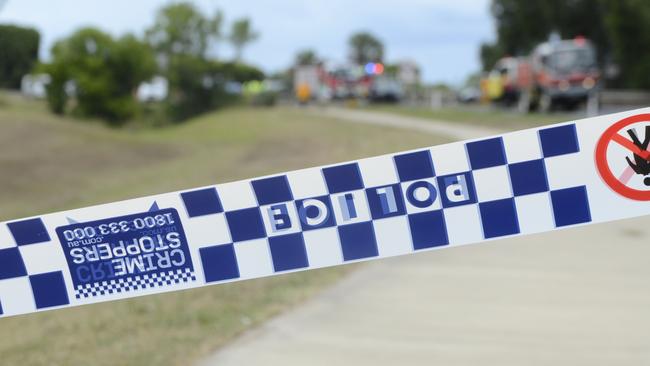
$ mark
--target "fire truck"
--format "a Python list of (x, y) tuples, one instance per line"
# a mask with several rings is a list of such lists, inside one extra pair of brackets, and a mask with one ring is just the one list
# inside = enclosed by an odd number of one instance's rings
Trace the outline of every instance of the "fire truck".
[(529, 57), (505, 57), (498, 61), (486, 82), (490, 87), (491, 92), (488, 98), (493, 101), (503, 102), (507, 104), (516, 104), (520, 111), (525, 112), (535, 109), (545, 112), (561, 106), (571, 109), (583, 102), (598, 98), (598, 94), (601, 75), (596, 59), (595, 49), (592, 43), (583, 37), (578, 37), (572, 40), (558, 40), (546, 42), (537, 46)]

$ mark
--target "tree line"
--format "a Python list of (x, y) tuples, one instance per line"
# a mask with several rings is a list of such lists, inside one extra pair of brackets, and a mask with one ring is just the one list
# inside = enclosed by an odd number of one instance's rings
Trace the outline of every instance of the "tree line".
[[(51, 49), (51, 62), (36, 64), (39, 38), (36, 30), (13, 27), (0, 27), (0, 86), (16, 88), (20, 86), (20, 78), (31, 70), (48, 74), (51, 79), (47, 86), (47, 102), (53, 113), (70, 114), (83, 117), (97, 117), (117, 126), (137, 117), (156, 118), (158, 122), (179, 121), (233, 101), (237, 98), (224, 88), (228, 82), (242, 82), (264, 79), (263, 71), (242, 62), (244, 47), (259, 37), (248, 18), (234, 20), (228, 34), (223, 33), (224, 17), (220, 10), (208, 17), (188, 1), (164, 6), (157, 12), (154, 23), (141, 38), (128, 34), (117, 38), (97, 28), (83, 28), (56, 42)], [(155, 106), (139, 104), (136, 98), (136, 90), (141, 83), (149, 80), (155, 75), (162, 75), (168, 80), (168, 94), (165, 102)], [(230, 61), (220, 61), (215, 58), (216, 46), (223, 41), (230, 42), (235, 50), (235, 58)]]
[(40, 34), (34, 29), (21, 27), (10, 25), (0, 25), (0, 88), (18, 89), (20, 86), (22, 76), (30, 72), (36, 63), (38, 58), (38, 53), (40, 41)]
[(508, 55), (516, 56), (529, 54), (536, 45), (547, 40), (551, 32), (556, 32), (564, 39), (583, 36), (593, 41), (597, 48), (599, 62), (604, 66), (615, 66), (618, 71), (609, 82), (609, 87), (650, 89), (650, 41), (650, 2), (643, 0), (505, 0), (492, 0), (490, 10), (496, 24), (496, 42), (481, 45), (480, 56), (484, 70), (489, 70), (499, 58)]

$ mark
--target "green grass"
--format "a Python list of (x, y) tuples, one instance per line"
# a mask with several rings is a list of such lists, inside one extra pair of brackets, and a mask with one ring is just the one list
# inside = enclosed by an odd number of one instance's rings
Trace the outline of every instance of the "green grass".
[(396, 105), (371, 105), (366, 108), (373, 110), (429, 119), (449, 121), (488, 127), (506, 131), (524, 129), (549, 124), (572, 120), (576, 118), (575, 114), (563, 113), (552, 113), (548, 114), (536, 113), (522, 114), (515, 111), (486, 106), (478, 107), (447, 107), (435, 110), (427, 107), (420, 107)]
[[(25, 101), (17, 97), (0, 94), (5, 103), (0, 106), (0, 220), (72, 208), (228, 181), (265, 174), (442, 143), (442, 138), (414, 132), (352, 124), (307, 114), (298, 109), (283, 108), (265, 109), (230, 109), (202, 116), (183, 125), (157, 130), (112, 130), (97, 122), (56, 117), (49, 114), (41, 103)], [(10, 318), (0, 319), (0, 365), (187, 365), (225, 343), (245, 330), (298, 303), (340, 278), (348, 269), (339, 267), (216, 286)]]

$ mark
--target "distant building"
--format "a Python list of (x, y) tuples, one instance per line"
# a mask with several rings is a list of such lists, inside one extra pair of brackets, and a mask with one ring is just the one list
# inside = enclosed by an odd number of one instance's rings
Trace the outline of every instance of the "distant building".
[(137, 97), (138, 101), (143, 102), (149, 102), (162, 101), (166, 99), (168, 94), (169, 88), (167, 79), (161, 76), (154, 76), (150, 81), (141, 83), (137, 90)]
[(46, 87), (51, 81), (50, 75), (46, 74), (28, 74), (24, 75), (21, 81), (21, 93), (25, 96), (32, 98), (37, 98), (41, 99), (46, 97), (47, 93)]
[(403, 60), (397, 63), (397, 80), (403, 85), (404, 95), (404, 99), (413, 101), (425, 98), (425, 96), (421, 87), (421, 73), (420, 68), (414, 60)]
[(412, 86), (419, 85), (421, 80), (420, 81), (421, 74), (420, 69), (416, 62), (412, 60), (404, 60), (397, 63), (398, 67), (397, 76), (398, 80), (405, 86)]

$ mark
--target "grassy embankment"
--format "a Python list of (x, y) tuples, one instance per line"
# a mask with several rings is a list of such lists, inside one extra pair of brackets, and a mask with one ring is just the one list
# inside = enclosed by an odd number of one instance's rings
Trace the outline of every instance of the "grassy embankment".
[[(231, 109), (208, 114), (181, 125), (163, 129), (135, 131), (108, 129), (101, 124), (51, 116), (40, 102), (26, 101), (0, 93), (0, 221), (26, 216), (203, 185), (441, 143), (443, 138), (412, 132), (346, 123), (313, 116), (294, 109)], [(333, 268), (114, 302), (0, 320), (0, 365), (186, 365), (229, 340), (246, 329), (301, 301), (342, 276), (346, 269)]]

